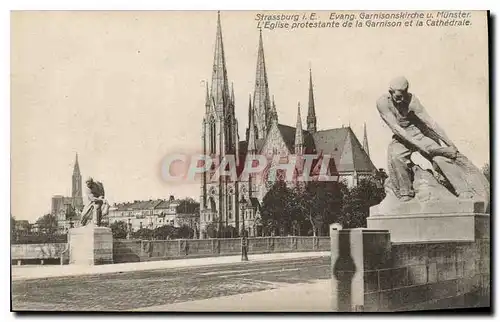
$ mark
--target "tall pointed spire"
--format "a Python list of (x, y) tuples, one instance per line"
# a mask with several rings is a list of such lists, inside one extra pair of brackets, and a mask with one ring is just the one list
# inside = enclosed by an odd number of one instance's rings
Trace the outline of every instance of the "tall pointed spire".
[(269, 113), (270, 118), (269, 123), (269, 127), (272, 123), (273, 122), (278, 122), (278, 117), (275, 103), (274, 96), (273, 94), (272, 98), (272, 102), (270, 114)]
[(308, 107), (307, 126), (307, 130), (311, 133), (313, 133), (317, 131), (317, 121), (315, 113), (314, 93), (313, 90), (312, 73), (311, 69), (309, 69), (310, 73), (309, 86), (309, 98)]
[(72, 197), (75, 198), (80, 198), (77, 200), (75, 199), (74, 202), (77, 202), (73, 205), (75, 206), (79, 206), (83, 201), (81, 200), (82, 196), (82, 177), (80, 171), (78, 159), (78, 154), (76, 153), (74, 166), (72, 178)]
[(223, 43), (221, 24), (220, 17), (220, 12), (218, 12), (217, 27), (215, 48), (214, 55), (213, 69), (212, 74), (211, 95), (212, 101), (213, 99), (215, 109), (219, 116), (223, 114), (227, 108), (230, 98), (228, 82)]
[(303, 147), (304, 143), (303, 138), (303, 134), (301, 118), (300, 106), (300, 102), (298, 103), (297, 120), (296, 126), (295, 141), (295, 154), (302, 154), (303, 152)]
[(81, 175), (79, 166), (78, 157), (78, 153), (76, 153), (74, 166), (73, 175)]
[(256, 143), (256, 130), (254, 120), (254, 113), (252, 113), (252, 107), (251, 94), (249, 94), (249, 123), (248, 144), (248, 151), (251, 153), (256, 153), (257, 148)]
[(206, 98), (205, 102), (206, 112), (208, 114), (210, 110), (210, 95), (208, 85), (208, 81), (205, 81), (206, 85)]
[(364, 123), (364, 130), (363, 145), (363, 149), (368, 156), (369, 157), (370, 157), (368, 141), (367, 134), (366, 123)]
[(256, 74), (255, 86), (253, 104), (254, 104), (255, 122), (258, 132), (258, 138), (264, 138), (267, 134), (269, 121), (270, 107), (270, 98), (268, 84), (267, 73), (266, 69), (262, 36), (262, 30), (260, 30), (259, 35), (258, 55), (257, 59)]

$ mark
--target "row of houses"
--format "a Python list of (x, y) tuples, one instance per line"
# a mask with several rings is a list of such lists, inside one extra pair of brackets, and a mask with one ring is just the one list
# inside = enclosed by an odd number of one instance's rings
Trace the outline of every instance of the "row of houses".
[(118, 203), (112, 205), (109, 212), (109, 224), (122, 221), (126, 223), (131, 231), (135, 231), (143, 228), (154, 229), (166, 225), (171, 225), (175, 227), (179, 227), (185, 225), (196, 231), (199, 229), (199, 214), (198, 210), (192, 207), (179, 207), (183, 201), (177, 200), (172, 196), (168, 199), (142, 200), (136, 200), (132, 202)]

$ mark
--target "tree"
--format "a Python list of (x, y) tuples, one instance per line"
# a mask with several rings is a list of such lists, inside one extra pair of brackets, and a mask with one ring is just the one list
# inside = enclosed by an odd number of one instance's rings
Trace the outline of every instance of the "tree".
[(291, 229), (296, 218), (296, 211), (297, 207), (293, 204), (297, 202), (295, 193), (287, 187), (285, 182), (281, 181), (276, 181), (264, 198), (262, 203), (261, 218), (266, 231), (271, 232), (275, 232), (279, 229), (285, 236)]
[(140, 229), (132, 233), (132, 237), (138, 239), (148, 240), (152, 240), (153, 238), (154, 231), (150, 229), (146, 228), (140, 228)]
[(178, 228), (175, 227), (171, 225), (165, 225), (156, 228), (153, 233), (153, 237), (158, 240), (161, 240), (176, 239), (178, 235)]
[(110, 227), (112, 231), (113, 238), (116, 239), (125, 239), (127, 236), (128, 230), (127, 223), (122, 221), (118, 221), (111, 224)]
[(298, 209), (296, 211), (296, 216), (306, 220), (311, 228), (311, 232), (313, 236), (327, 234), (329, 228), (329, 224), (336, 222), (342, 210), (343, 195), (348, 190), (343, 183), (327, 181), (310, 181), (305, 187), (297, 189), (297, 194), (295, 204)]
[(177, 230), (177, 234), (176, 238), (183, 239), (190, 239), (194, 237), (194, 230), (188, 226), (186, 225), (181, 225)]
[(370, 178), (366, 179), (363, 179), (359, 181), (357, 186), (350, 189), (344, 194), (343, 207), (339, 221), (343, 228), (351, 228), (366, 227), (366, 219), (369, 215), (369, 208), (380, 203), (385, 197), (385, 192), (383, 188), (378, 185), (376, 180)]
[(48, 213), (50, 214), (46, 214), (38, 219), (37, 222), (40, 231), (47, 234), (52, 235), (56, 233), (58, 229), (58, 224), (57, 219), (55, 215)]
[(482, 167), (482, 171), (485, 176), (490, 183), (491, 183), (490, 179), (491, 181), (490, 167), (489, 163), (487, 163)]
[(182, 213), (186, 214), (199, 213), (200, 205), (198, 201), (197, 203), (194, 199), (190, 198), (184, 198), (186, 199), (182, 199), (177, 207), (177, 213)]

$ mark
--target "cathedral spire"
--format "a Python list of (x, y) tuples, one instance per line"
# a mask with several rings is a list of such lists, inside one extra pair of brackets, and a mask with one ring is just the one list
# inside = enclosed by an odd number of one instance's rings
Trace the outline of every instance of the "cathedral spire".
[(227, 109), (230, 97), (228, 84), (227, 71), (225, 61), (221, 24), (220, 17), (220, 12), (218, 12), (216, 40), (215, 46), (211, 88), (211, 97), (214, 103), (215, 110), (219, 115), (223, 115)]
[(262, 36), (262, 30), (259, 30), (259, 38), (258, 53), (256, 71), (256, 78), (255, 83), (254, 98), (253, 100), (255, 117), (254, 121), (258, 131), (258, 138), (264, 138), (267, 134), (270, 110), (270, 98), (268, 84), (267, 73), (266, 69)]
[(303, 134), (301, 118), (300, 106), (300, 102), (298, 103), (297, 120), (296, 126), (295, 141), (295, 154), (302, 154), (303, 152), (303, 147), (304, 143), (303, 138)]
[(73, 176), (77, 175), (81, 175), (79, 166), (78, 157), (78, 153), (76, 153), (74, 166), (73, 175)]
[(78, 159), (78, 154), (76, 153), (74, 166), (72, 178), (72, 197), (75, 198), (81, 198), (74, 202), (77, 202), (73, 205), (76, 206), (80, 205), (82, 196), (82, 177), (80, 171)]
[(310, 73), (309, 86), (309, 98), (308, 107), (307, 126), (307, 130), (312, 133), (316, 132), (317, 130), (317, 121), (315, 113), (314, 93), (313, 90), (312, 73), (311, 69), (309, 69)]
[(363, 145), (363, 149), (367, 155), (369, 157), (370, 157), (369, 150), (368, 140), (367, 135), (366, 123), (364, 123), (364, 130)]
[(251, 153), (255, 154), (257, 149), (256, 144), (256, 130), (254, 120), (254, 113), (252, 113), (252, 107), (251, 94), (249, 94), (249, 123), (248, 144), (248, 151)]

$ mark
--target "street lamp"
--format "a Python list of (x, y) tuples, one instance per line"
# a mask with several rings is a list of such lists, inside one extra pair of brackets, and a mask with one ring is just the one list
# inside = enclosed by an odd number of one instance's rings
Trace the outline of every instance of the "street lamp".
[(246, 199), (242, 196), (240, 201), (241, 211), (242, 217), (241, 215), (242, 221), (242, 228), (243, 236), (247, 235), (246, 234), (245, 225), (245, 211), (247, 203)]
[(243, 196), (242, 197), (240, 201), (240, 202), (242, 213), (242, 229), (241, 250), (241, 260), (244, 261), (248, 261), (248, 245), (246, 233), (245, 224), (245, 210), (247, 203), (247, 202)]

